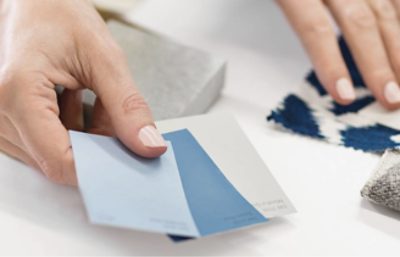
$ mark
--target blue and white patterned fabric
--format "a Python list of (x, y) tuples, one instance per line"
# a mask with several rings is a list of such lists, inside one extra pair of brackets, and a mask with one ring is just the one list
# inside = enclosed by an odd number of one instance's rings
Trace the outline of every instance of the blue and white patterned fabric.
[(330, 143), (341, 145), (368, 152), (382, 152), (387, 149), (400, 148), (400, 111), (389, 112), (385, 110), (379, 105), (366, 87), (343, 38), (339, 38), (339, 44), (356, 89), (357, 99), (351, 104), (346, 106), (342, 106), (334, 102), (319, 82), (314, 71), (309, 73), (304, 84), (297, 93), (290, 94), (283, 100), (279, 106), (268, 115), (267, 120), (276, 123), (292, 132), (326, 141)]

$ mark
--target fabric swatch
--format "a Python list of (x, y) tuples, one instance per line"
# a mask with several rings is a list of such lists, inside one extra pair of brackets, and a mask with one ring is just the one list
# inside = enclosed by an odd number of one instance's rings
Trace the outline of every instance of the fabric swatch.
[(378, 166), (371, 177), (367, 182), (361, 191), (361, 195), (368, 200), (395, 210), (400, 211), (400, 153), (397, 149), (385, 152)]
[(367, 88), (359, 71), (343, 38), (339, 37), (338, 42), (344, 59), (356, 89), (356, 94), (357, 98), (352, 104), (345, 106), (340, 105), (333, 101), (321, 84), (313, 70), (307, 75), (304, 83), (300, 88), (298, 92), (290, 94), (267, 116), (267, 120), (275, 123), (292, 132), (317, 139), (323, 140), (327, 142), (368, 152), (376, 152), (380, 153), (388, 149), (398, 148), (400, 145), (400, 121), (398, 112), (389, 112), (382, 109)]

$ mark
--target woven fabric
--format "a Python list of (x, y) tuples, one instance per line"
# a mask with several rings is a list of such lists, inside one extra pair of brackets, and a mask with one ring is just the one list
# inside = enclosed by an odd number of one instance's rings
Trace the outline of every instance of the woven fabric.
[(377, 168), (371, 177), (367, 182), (361, 191), (361, 195), (365, 198), (371, 201), (398, 211), (400, 211), (400, 152), (397, 150), (392, 150), (386, 152), (382, 158)]
[(305, 82), (301, 86), (298, 92), (290, 94), (266, 117), (268, 121), (273, 122), (290, 131), (299, 134), (326, 141), (327, 142), (352, 148), (368, 152), (383, 152), (387, 149), (400, 148), (400, 113), (396, 112), (388, 112), (382, 109), (366, 87), (347, 46), (342, 37), (338, 39), (341, 51), (351, 76), (356, 92), (357, 99), (351, 104), (346, 106), (338, 105), (327, 93), (319, 81), (314, 71), (311, 71), (306, 77)]

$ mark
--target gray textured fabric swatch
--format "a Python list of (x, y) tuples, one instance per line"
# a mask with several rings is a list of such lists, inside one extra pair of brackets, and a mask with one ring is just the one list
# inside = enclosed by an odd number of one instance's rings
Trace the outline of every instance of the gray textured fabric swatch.
[(387, 150), (383, 156), (377, 168), (371, 178), (367, 182), (361, 191), (361, 195), (365, 198), (378, 204), (400, 211), (400, 151), (396, 150)]
[[(208, 54), (198, 50), (181, 45), (167, 38), (153, 33), (149, 31), (143, 31), (115, 21), (109, 21), (108, 26), (114, 38), (121, 47), (127, 56), (129, 65), (136, 84), (152, 110), (155, 119), (160, 120), (204, 113), (214, 102), (220, 94), (224, 83), (225, 66), (225, 62)], [(84, 102), (93, 102), (93, 98)]]

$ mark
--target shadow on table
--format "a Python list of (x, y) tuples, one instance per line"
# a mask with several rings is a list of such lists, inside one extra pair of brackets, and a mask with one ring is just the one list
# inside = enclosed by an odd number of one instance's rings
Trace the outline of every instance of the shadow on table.
[(360, 209), (359, 216), (362, 222), (369, 226), (374, 228), (398, 239), (400, 239), (400, 212), (369, 202), (368, 200), (362, 199), (360, 205)]
[[(8, 169), (0, 169), (0, 212), (9, 214), (50, 231), (54, 234), (59, 234), (61, 238), (53, 240), (58, 241), (67, 238), (66, 243), (68, 247), (63, 247), (69, 251), (62, 254), (79, 254), (83, 251), (92, 254), (118, 254), (141, 255), (219, 255), (228, 252), (242, 252), (251, 255), (258, 254), (255, 246), (260, 244), (260, 240), (264, 240), (263, 244), (269, 244), (264, 238), (275, 237), (293, 229), (293, 225), (283, 218), (273, 219), (264, 225), (244, 230), (176, 244), (171, 241), (167, 236), (163, 235), (92, 225), (88, 223), (83, 204), (78, 189), (54, 184), (24, 165), (0, 154), (0, 163), (11, 163)], [(35, 241), (42, 244), (45, 250), (51, 242), (40, 241), (40, 233)], [(262, 237), (256, 236), (262, 233)]]

